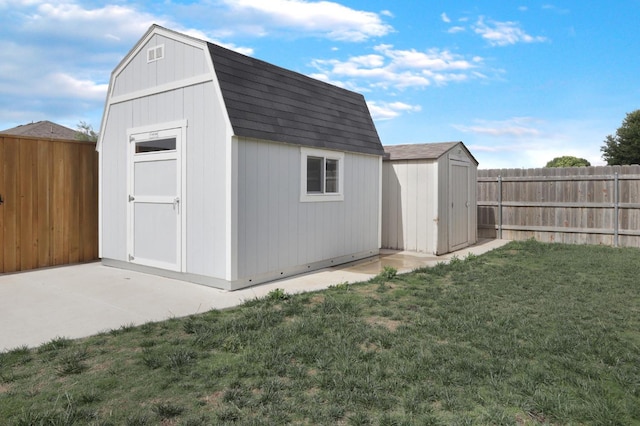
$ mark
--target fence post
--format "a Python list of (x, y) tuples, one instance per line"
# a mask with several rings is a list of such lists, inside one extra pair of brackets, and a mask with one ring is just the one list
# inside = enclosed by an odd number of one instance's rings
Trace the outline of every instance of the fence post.
[(614, 247), (618, 247), (619, 243), (619, 175), (617, 171), (614, 174)]
[(498, 174), (498, 235), (499, 239), (502, 239), (502, 176)]

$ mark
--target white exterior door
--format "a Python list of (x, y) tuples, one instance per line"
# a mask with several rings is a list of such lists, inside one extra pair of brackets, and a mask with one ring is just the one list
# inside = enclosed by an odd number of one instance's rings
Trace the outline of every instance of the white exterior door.
[(469, 208), (471, 204), (469, 198), (469, 164), (454, 161), (450, 161), (449, 177), (450, 191), (449, 240), (449, 251), (453, 251), (469, 245)]
[(130, 158), (128, 209), (128, 254), (130, 262), (175, 271), (182, 271), (182, 220), (184, 213), (182, 194), (182, 158), (183, 128), (169, 129), (129, 134), (129, 160)]

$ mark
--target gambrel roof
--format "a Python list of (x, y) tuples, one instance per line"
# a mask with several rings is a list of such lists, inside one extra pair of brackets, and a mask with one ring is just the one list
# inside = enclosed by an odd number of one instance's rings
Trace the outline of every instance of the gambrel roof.
[(314, 147), (379, 155), (383, 155), (384, 151), (365, 101), (362, 95), (238, 53), (208, 42), (209, 49), (231, 124), (236, 135), (247, 137)]
[[(154, 24), (113, 71), (103, 121), (105, 125), (109, 104), (113, 99), (113, 83), (115, 78), (127, 65), (153, 35), (157, 34), (203, 48), (210, 58), (213, 71), (211, 78), (217, 81), (230, 125), (235, 136), (320, 148), (369, 154), (382, 156), (384, 151), (364, 97), (359, 94), (239, 53), (200, 39), (159, 26)], [(98, 151), (102, 142), (102, 137), (98, 142)], [(200, 81), (202, 75), (195, 77)]]

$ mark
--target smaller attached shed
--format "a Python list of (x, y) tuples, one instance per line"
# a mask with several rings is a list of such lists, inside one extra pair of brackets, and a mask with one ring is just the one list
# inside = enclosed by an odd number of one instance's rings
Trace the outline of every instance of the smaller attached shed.
[(477, 242), (477, 212), (476, 203), (477, 161), (462, 142), (448, 142), (446, 143), (416, 144), (385, 146), (382, 177), (382, 248), (432, 253), (438, 255), (457, 250)]

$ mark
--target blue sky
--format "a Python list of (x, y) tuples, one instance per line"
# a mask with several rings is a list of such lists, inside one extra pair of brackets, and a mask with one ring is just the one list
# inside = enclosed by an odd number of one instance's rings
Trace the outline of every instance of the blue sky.
[(74, 128), (82, 119), (99, 129), (110, 73), (153, 23), (224, 45), (275, 64), (364, 94), (384, 145), (462, 140), (480, 162), (480, 168), (542, 167), (555, 156), (572, 155), (585, 158), (595, 165), (603, 164), (600, 149), (606, 136), (615, 132), (627, 113), (640, 108), (640, 31), (640, 0), (600, 1), (457, 1), (453, 2), (354, 0), (331, 1), (293, 0), (111, 1), (80, 1), (0, 0), (0, 130), (39, 120), (49, 120)]

